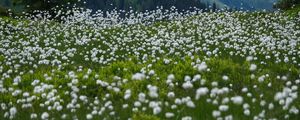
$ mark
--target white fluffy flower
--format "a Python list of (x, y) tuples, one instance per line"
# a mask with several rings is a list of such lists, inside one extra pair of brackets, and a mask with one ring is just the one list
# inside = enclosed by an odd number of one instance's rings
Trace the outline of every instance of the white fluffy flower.
[(228, 105), (220, 105), (219, 108), (219, 110), (224, 112), (227, 111), (228, 111), (229, 107)]
[(131, 94), (131, 89), (130, 91), (129, 89), (125, 91), (124, 99), (126, 100), (130, 98)]
[(168, 98), (174, 98), (175, 97), (175, 93), (174, 92), (170, 92), (167, 94)]
[(224, 81), (228, 81), (229, 79), (229, 77), (225, 75), (223, 76), (222, 77), (222, 78)]
[(198, 74), (194, 76), (192, 81), (194, 82), (200, 80), (201, 79), (201, 75)]
[(137, 101), (135, 101), (134, 104), (135, 107), (140, 107), (142, 105), (141, 102)]
[(193, 101), (190, 100), (186, 102), (187, 107), (194, 108), (196, 107)]
[(205, 62), (203, 62), (197, 66), (198, 71), (201, 72), (206, 70), (207, 68), (207, 66)]
[(149, 86), (147, 86), (149, 91), (148, 94), (151, 98), (157, 98), (158, 96), (158, 92), (157, 94), (158, 88), (155, 86), (147, 85)]
[(244, 111), (244, 115), (249, 116), (250, 114), (250, 110), (249, 109), (245, 109)]
[(137, 73), (132, 76), (132, 80), (144, 80), (146, 78), (145, 74), (141, 73)]
[(221, 112), (219, 111), (214, 110), (212, 113), (213, 117), (217, 118), (217, 117), (221, 116)]
[(184, 116), (184, 118), (183, 116), (181, 120), (192, 120), (192, 117), (188, 116)]
[(143, 93), (139, 93), (138, 96), (138, 100), (142, 102), (144, 102), (146, 99), (146, 95)]
[(160, 113), (161, 112), (161, 108), (157, 106), (158, 107), (154, 107), (153, 110), (153, 114), (156, 115)]
[(171, 75), (168, 75), (167, 79), (170, 80), (175, 80), (175, 75), (173, 74), (169, 74)]
[(247, 56), (246, 61), (252, 61), (253, 60), (253, 56)]
[(87, 120), (91, 120), (93, 118), (92, 114), (87, 114), (86, 117)]
[(257, 69), (257, 65), (253, 64), (251, 64), (250, 67), (250, 71), (255, 71)]
[(149, 75), (154, 75), (155, 73), (155, 71), (154, 70), (150, 70), (149, 73)]
[(49, 114), (47, 112), (43, 112), (45, 113), (42, 113), (41, 118), (42, 119), (44, 120), (49, 118)]
[(189, 81), (185, 81), (187, 82), (183, 83), (182, 87), (185, 89), (189, 89), (193, 88), (193, 84)]
[(243, 97), (239, 96), (234, 96), (236, 97), (232, 97), (231, 100), (234, 104), (238, 104), (239, 105), (243, 103)]
[(11, 116), (16, 116), (14, 115), (18, 112), (17, 111), (16, 107), (12, 107), (12, 109), (11, 107), (9, 111)]
[(205, 87), (197, 89), (195, 99), (197, 100), (201, 98), (199, 97), (206, 95), (209, 91), (209, 89)]
[(170, 60), (168, 59), (164, 59), (164, 63), (167, 64), (171, 63), (170, 62)]
[(60, 105), (56, 107), (57, 112), (58, 111), (61, 111), (63, 108), (64, 107)]
[(171, 118), (175, 116), (174, 113), (168, 112), (166, 113), (165, 114), (166, 119), (167, 118)]
[(36, 119), (38, 117), (37, 114), (33, 113), (30, 115), (31, 120), (32, 119)]

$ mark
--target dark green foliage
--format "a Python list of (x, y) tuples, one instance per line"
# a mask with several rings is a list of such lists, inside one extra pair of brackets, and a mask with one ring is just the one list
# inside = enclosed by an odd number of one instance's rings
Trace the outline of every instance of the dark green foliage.
[(12, 0), (12, 1), (13, 6), (22, 5), (26, 7), (24, 8), (28, 11), (39, 10), (49, 10), (55, 7), (65, 5), (69, 6), (75, 3), (78, 3), (78, 0)]
[(214, 1), (212, 8), (213, 11), (216, 11), (217, 7), (216, 3)]
[(299, 5), (300, 4), (300, 0), (279, 0), (279, 2), (278, 2), (273, 6), (276, 8), (285, 9), (289, 9), (293, 7), (295, 5)]
[(11, 3), (10, 5), (10, 0), (0, 0), (0, 16), (8, 16), (8, 9), (6, 8), (10, 7)]
[(0, 16), (8, 16), (8, 13), (7, 9), (1, 6), (0, 7)]
[[(187, 10), (195, 7), (198, 8), (202, 9), (206, 8), (206, 5), (197, 0), (13, 0), (9, 1), (4, 1), (0, 3), (0, 4), (7, 5), (7, 7), (14, 9), (17, 8), (19, 12), (21, 11), (32, 12), (36, 10), (49, 11), (51, 15), (55, 14), (53, 9), (57, 8), (62, 9), (62, 8), (67, 10), (71, 8), (75, 5), (78, 7), (85, 7), (91, 9), (95, 11), (98, 10), (109, 11), (114, 9), (123, 10), (129, 11), (130, 10), (140, 11), (153, 10), (157, 9), (157, 7), (162, 7), (166, 9), (168, 9), (174, 6), (179, 10)], [(86, 4), (83, 3), (86, 2)]]
[(101, 10), (110, 10), (114, 9), (129, 10), (131, 9), (139, 11), (152, 10), (156, 9), (158, 6), (162, 6), (163, 8), (167, 8), (167, 9), (173, 6), (180, 10), (184, 10), (189, 9), (193, 7), (202, 8), (206, 8), (205, 4), (204, 4), (197, 0), (86, 0), (87, 2), (86, 6), (91, 9), (96, 10), (100, 9)]

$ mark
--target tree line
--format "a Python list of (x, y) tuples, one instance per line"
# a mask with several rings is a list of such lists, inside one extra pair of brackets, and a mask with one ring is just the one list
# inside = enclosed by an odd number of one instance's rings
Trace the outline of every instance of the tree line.
[(283, 10), (288, 9), (289, 9), (296, 5), (300, 5), (300, 0), (280, 0), (273, 6), (276, 8), (285, 9)]
[(0, 3), (0, 11), (6, 8), (15, 8), (22, 9), (22, 11), (26, 11), (28, 12), (36, 10), (48, 10), (48, 11), (58, 6), (62, 6), (62, 5), (66, 7), (66, 5), (70, 7), (75, 4), (80, 7), (89, 8), (93, 10), (110, 10), (114, 9), (127, 10), (133, 10), (140, 11), (151, 10), (156, 9), (157, 6), (161, 6), (164, 8), (169, 8), (174, 5), (177, 9), (182, 10), (191, 9), (189, 8), (195, 7), (201, 9), (203, 9), (209, 7), (205, 4), (200, 2), (202, 0), (1, 0)]
[(207, 7), (206, 4), (201, 3), (199, 0), (87, 0), (86, 3), (86, 7), (90, 8), (94, 10), (99, 10), (97, 9), (104, 10), (109, 10), (117, 8), (117, 9), (126, 10), (133, 10), (140, 11), (151, 10), (156, 9), (157, 6), (161, 6), (164, 8), (169, 8), (173, 6), (174, 6), (179, 10), (186, 10), (191, 8), (194, 7), (201, 9), (203, 9)]
[(49, 11), (53, 8), (58, 7), (56, 6), (68, 5), (70, 6), (76, 3), (79, 3), (78, 0), (3, 0), (1, 1), (0, 2), (0, 15), (7, 15), (8, 13), (8, 9), (11, 9), (11, 12), (15, 14), (25, 11), (27, 12), (31, 12), (35, 10), (45, 10)]

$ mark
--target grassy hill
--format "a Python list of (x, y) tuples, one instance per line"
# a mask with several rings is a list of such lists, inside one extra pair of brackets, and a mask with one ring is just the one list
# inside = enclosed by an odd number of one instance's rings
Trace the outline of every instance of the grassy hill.
[(131, 13), (132, 17), (125, 19), (119, 18), (117, 13), (112, 12), (105, 17), (100, 13), (93, 17), (89, 17), (89, 11), (81, 12), (77, 11), (73, 16), (66, 17), (64, 22), (48, 20), (46, 16), (39, 15), (28, 18), (0, 18), (0, 51), (0, 105), (1, 103), (0, 118), (5, 119), (101, 119), (192, 119), (288, 119), (295, 120), (299, 119), (300, 101), (298, 97), (300, 84), (300, 57), (300, 35), (299, 12), (295, 11), (270, 13), (258, 12), (251, 13), (241, 12), (202, 13), (190, 12), (183, 14), (173, 11), (164, 13), (160, 10), (152, 12), (140, 14)]

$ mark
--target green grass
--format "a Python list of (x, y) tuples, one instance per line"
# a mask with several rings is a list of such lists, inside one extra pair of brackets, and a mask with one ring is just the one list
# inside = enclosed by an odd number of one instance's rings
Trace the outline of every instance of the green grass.
[[(231, 84), (230, 93), (219, 96), (215, 99), (221, 102), (222, 98), (238, 95), (243, 95), (245, 99), (244, 101), (250, 105), (252, 114), (257, 114), (260, 112), (261, 108), (258, 103), (253, 103), (251, 98), (247, 97), (245, 93), (241, 93), (241, 89), (245, 87), (249, 89), (253, 94), (253, 98), (266, 100), (268, 102), (272, 102), (276, 91), (280, 91), (284, 86), (284, 81), (278, 80), (276, 79), (276, 75), (280, 74), (289, 76), (289, 79), (296, 79), (300, 73), (299, 69), (293, 66), (285, 64), (271, 64), (269, 67), (260, 65), (258, 71), (254, 72), (249, 72), (249, 62), (233, 61), (232, 59), (216, 58), (211, 58), (207, 63), (212, 72), (208, 72), (200, 73), (193, 68), (190, 64), (194, 60), (187, 58), (183, 60), (177, 59), (178, 64), (165, 65), (162, 60), (159, 60), (152, 65), (151, 70), (157, 71), (157, 74), (144, 81), (134, 81), (130, 80), (132, 75), (137, 72), (143, 67), (147, 66), (149, 63), (139, 64), (136, 60), (120, 62), (115, 62), (110, 65), (103, 67), (99, 67), (90, 74), (88, 79), (83, 79), (83, 74), (87, 73), (87, 68), (84, 67), (83, 72), (76, 72), (79, 82), (76, 86), (82, 90), (77, 94), (85, 95), (89, 98), (102, 97), (107, 93), (111, 93), (111, 100), (116, 105), (114, 109), (121, 120), (132, 116), (133, 114), (133, 119), (155, 119), (164, 118), (163, 114), (156, 116), (151, 115), (152, 110), (141, 111), (138, 113), (133, 113), (129, 112), (132, 107), (122, 110), (121, 105), (125, 103), (133, 105), (134, 101), (140, 92), (147, 93), (147, 84), (156, 85), (159, 89), (160, 100), (167, 102), (172, 103), (174, 99), (170, 99), (166, 97), (167, 91), (174, 91), (179, 98), (189, 96), (193, 97), (196, 89), (186, 90), (179, 86), (171, 88), (165, 83), (165, 80), (170, 73), (174, 74), (177, 82), (181, 85), (183, 83), (184, 76), (188, 75), (192, 77), (193, 75), (200, 74), (207, 84), (200, 86), (200, 82), (194, 84), (194, 88), (203, 87), (213, 88), (210, 83), (214, 81), (219, 83), (218, 88), (227, 87)], [(5, 79), (4, 83), (5, 87), (10, 87), (28, 92), (40, 98), (38, 101), (45, 101), (48, 99), (41, 98), (41, 94), (33, 94), (33, 89), (30, 85), (33, 79), (37, 79), (41, 81), (41, 83), (53, 85), (54, 89), (58, 90), (56, 94), (63, 100), (62, 104), (70, 102), (72, 100), (69, 95), (65, 95), (64, 92), (72, 89), (66, 85), (72, 80), (64, 77), (72, 69), (61, 70), (49, 67), (43, 67), (38, 69), (32, 74), (25, 74), (22, 76), (22, 83), (17, 86), (12, 85), (11, 79)], [(218, 107), (204, 102), (206, 97), (206, 96), (195, 102), (197, 109), (188, 108), (183, 105), (179, 105), (180, 114), (176, 114), (177, 119), (187, 115), (192, 115), (193, 118), (198, 119), (212, 119), (211, 112)], [(117, 76), (123, 79), (129, 79), (128, 83), (120, 88), (122, 92), (118, 93), (96, 85), (95, 78), (93, 78), (96, 74), (100, 76), (98, 79), (111, 83), (118, 82), (112, 79)], [(235, 119), (252, 119), (243, 115), (241, 105), (228, 104), (230, 105), (229, 112), (222, 113), (222, 115), (228, 115), (232, 114)], [(86, 116), (82, 116), (93, 108), (87, 103), (80, 102), (83, 106), (87, 106), (86, 110), (84, 109), (80, 109), (74, 113), (70, 113), (69, 111), (62, 111), (65, 113), (69, 113), (69, 115), (76, 115), (83, 120)], [(47, 110), (39, 108), (36, 110), (34, 106), (32, 109), (23, 109), (18, 115), (16, 119), (29, 119), (29, 113)], [(276, 107), (272, 110), (266, 112), (266, 116), (283, 118), (282, 114), (286, 112), (276, 108), (278, 106), (274, 103)], [(9, 94), (2, 94), (0, 97), (1, 102), (12, 102), (12, 104), (16, 104), (16, 100), (23, 97), (14, 97)], [(249, 78), (252, 73), (257, 77), (266, 74), (271, 75), (262, 83)], [(126, 101), (122, 100), (126, 89), (132, 89), (132, 99)], [(62, 112), (50, 112), (51, 116), (57, 119), (60, 118)], [(176, 112), (167, 106), (163, 106), (163, 111)], [(52, 80), (46, 81), (43, 74), (49, 74), (52, 78)], [(222, 75), (227, 75), (231, 79), (228, 81), (222, 81)], [(114, 117), (108, 115), (100, 116), (101, 119), (105, 117), (110, 119)], [(272, 83), (272, 87), (268, 87), (267, 83)], [(293, 104), (299, 106), (299, 100)], [(298, 120), (299, 116), (292, 116), (293, 117)], [(56, 71), (54, 73), (49, 71), (53, 69)], [(254, 85), (258, 85), (258, 88), (254, 89)], [(88, 88), (80, 88), (85, 85)], [(264, 94), (263, 98), (259, 97)], [(125, 67), (127, 70), (123, 71)]]

